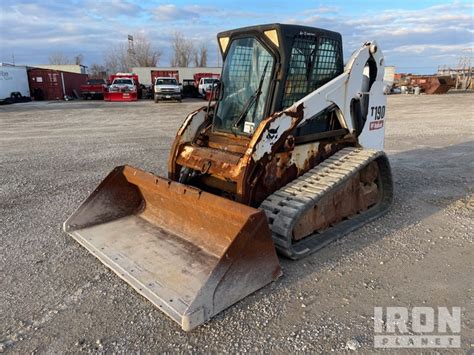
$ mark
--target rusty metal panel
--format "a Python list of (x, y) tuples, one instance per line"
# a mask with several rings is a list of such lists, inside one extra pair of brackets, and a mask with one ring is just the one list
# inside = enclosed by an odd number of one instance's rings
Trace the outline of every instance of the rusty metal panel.
[[(287, 144), (292, 131), (303, 118), (304, 110), (302, 104), (267, 117), (258, 127), (252, 137), (236, 136), (231, 134), (219, 132), (210, 132), (210, 127), (205, 128), (209, 123), (204, 107), (190, 114), (178, 132), (170, 152), (168, 164), (168, 176), (173, 180), (178, 180), (181, 167), (187, 167), (211, 174), (218, 178), (225, 179), (236, 186), (235, 194), (231, 197), (235, 200), (248, 205), (257, 206), (265, 196), (261, 196), (259, 201), (255, 199), (265, 167), (275, 154)], [(282, 124), (290, 126), (282, 132), (275, 141), (270, 142), (268, 139), (269, 131)], [(226, 139), (233, 148), (228, 150), (225, 146)], [(279, 187), (288, 181), (281, 180)], [(204, 146), (200, 147), (195, 142), (199, 142)], [(274, 191), (276, 187), (272, 187), (270, 192)], [(205, 172), (201, 167), (206, 167)], [(219, 140), (218, 136), (223, 136)], [(211, 144), (214, 148), (209, 148)]]
[(31, 96), (36, 100), (56, 100), (63, 99), (64, 95), (60, 72), (54, 70), (34, 68), (30, 68), (28, 71), (28, 76), (30, 88)]
[(455, 81), (449, 76), (412, 76), (410, 79), (410, 86), (417, 86), (421, 88), (426, 94), (444, 94), (448, 92), (452, 88), (455, 86)]
[(87, 74), (83, 74), (68, 72), (61, 72), (62, 80), (64, 84), (64, 90), (66, 94), (67, 95), (71, 97), (75, 97), (75, 93), (80, 94), (80, 86), (86, 84), (88, 79), (88, 75)]
[(59, 100), (64, 98), (64, 95), (74, 97), (74, 89), (78, 95), (80, 92), (80, 86), (86, 83), (88, 78), (87, 74), (72, 73), (48, 69), (32, 68), (28, 68), (28, 76), (31, 94), (32, 97), (36, 100)]
[(374, 160), (360, 171), (356, 173), (336, 190), (332, 193), (325, 196), (315, 205), (313, 209), (309, 210), (299, 219), (294, 228), (293, 235), (293, 240), (300, 240), (315, 232), (321, 233), (345, 219), (353, 217), (357, 214), (367, 210), (379, 202), (382, 193), (381, 189), (375, 182), (380, 179), (380, 171), (376, 162)]

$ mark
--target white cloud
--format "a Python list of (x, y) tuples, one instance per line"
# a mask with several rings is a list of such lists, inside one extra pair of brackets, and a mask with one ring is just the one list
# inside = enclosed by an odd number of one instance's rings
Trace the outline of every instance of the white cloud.
[(346, 57), (365, 41), (374, 39), (378, 41), (387, 58), (387, 64), (400, 64), (401, 70), (409, 68), (414, 71), (426, 71), (429, 67), (433, 72), (439, 64), (452, 64), (440, 62), (441, 61), (459, 57), (465, 49), (473, 47), (473, 3), (456, 2), (433, 6), (417, 10), (392, 9), (376, 13), (369, 11), (356, 18), (342, 13), (317, 15), (317, 11), (306, 11), (290, 18), (291, 22), (330, 29), (340, 32), (343, 36)]
[(165, 21), (193, 20), (199, 18), (201, 14), (197, 6), (187, 7), (182, 7), (180, 8), (173, 4), (165, 4), (157, 7), (153, 10), (154, 17), (158, 20)]
[(429, 45), (407, 45), (399, 46), (395, 48), (384, 51), (390, 53), (410, 53), (419, 54), (428, 53), (432, 56), (432, 53), (439, 53), (444, 56), (445, 54), (454, 52), (459, 53), (465, 52), (474, 47), (474, 41), (466, 44), (450, 45), (449, 44), (443, 45), (439, 44), (437, 45), (433, 44)]
[(109, 18), (113, 16), (118, 16), (135, 17), (140, 15), (144, 11), (142, 7), (131, 2), (126, 0), (85, 0), (82, 7), (91, 13), (104, 18)]
[(473, 47), (473, 3), (455, 2), (413, 10), (397, 9), (394, 2), (394, 9), (378, 12), (369, 10), (354, 17), (347, 9), (330, 6), (317, 6), (297, 12), (282, 11), (277, 5), (260, 12), (222, 6), (216, 7), (197, 5), (179, 5), (171, 2), (154, 5), (144, 2), (139, 3), (132, 0), (78, 0), (73, 4), (62, 2), (42, 2), (37, 4), (20, 0), (5, 0), (0, 13), (0, 60), (9, 60), (13, 52), (17, 60), (28, 65), (46, 61), (50, 52), (61, 51), (70, 56), (82, 53), (88, 63), (101, 61), (103, 53), (113, 44), (126, 42), (127, 34), (141, 32), (147, 35), (153, 43), (165, 52), (162, 64), (168, 64), (166, 59), (170, 57), (170, 42), (173, 34), (177, 29), (195, 42), (208, 42), (211, 57), (215, 59), (217, 54), (215, 39), (216, 33), (223, 30), (262, 23), (278, 22), (299, 24), (324, 28), (339, 32), (343, 35), (345, 58), (366, 40), (377, 39), (387, 58), (387, 63), (406, 68), (420, 67), (420, 71), (435, 70), (438, 64), (452, 64), (443, 62), (460, 56), (463, 49)]
[(312, 15), (316, 14), (320, 15), (321, 14), (334, 14), (339, 12), (340, 11), (340, 7), (336, 6), (319, 6), (319, 7), (302, 11), (302, 14), (308, 15)]
[(177, 6), (173, 4), (165, 4), (155, 7), (152, 11), (153, 15), (156, 20), (168, 22), (178, 22), (184, 20), (196, 20), (198, 19), (207, 23), (213, 22), (217, 20), (222, 21), (228, 19), (255, 18), (261, 17), (261, 15), (255, 12), (238, 10), (229, 10), (224, 7), (217, 7), (197, 5), (193, 5)]

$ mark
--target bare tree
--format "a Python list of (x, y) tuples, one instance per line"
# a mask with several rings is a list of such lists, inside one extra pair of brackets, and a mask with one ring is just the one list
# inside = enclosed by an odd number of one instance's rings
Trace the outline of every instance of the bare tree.
[(109, 73), (126, 72), (130, 70), (132, 66), (129, 60), (129, 56), (126, 48), (124, 44), (119, 44), (108, 49), (104, 56), (104, 61), (106, 69)]
[(203, 42), (199, 47), (194, 50), (194, 65), (197, 67), (206, 67), (207, 65), (207, 45)]
[(142, 34), (137, 34), (139, 35), (134, 35), (134, 58), (131, 58), (134, 66), (151, 67), (156, 67), (162, 55), (162, 51), (152, 47), (151, 43), (146, 36)]
[(188, 67), (191, 62), (192, 62), (193, 56), (195, 52), (194, 47), (192, 42), (184, 38), (183, 34), (179, 32), (175, 32), (173, 39), (173, 56), (171, 62), (171, 66), (176, 67)]
[(64, 53), (60, 52), (53, 52), (49, 57), (49, 64), (56, 65), (63, 65), (72, 64), (72, 62)]
[(81, 54), (76, 54), (78, 55), (74, 56), (74, 61), (76, 65), (81, 65), (83, 64), (84, 56)]
[(89, 75), (91, 78), (104, 79), (105, 79), (107, 75), (105, 66), (95, 63), (93, 64), (91, 64), (89, 68)]
[(134, 45), (133, 50), (129, 50), (126, 45), (122, 43), (112, 47), (105, 53), (104, 58), (105, 66), (110, 73), (124, 72), (131, 71), (132, 68), (137, 66), (152, 67), (157, 66), (157, 65), (163, 53), (159, 49), (154, 48), (146, 36), (142, 34), (134, 35)]

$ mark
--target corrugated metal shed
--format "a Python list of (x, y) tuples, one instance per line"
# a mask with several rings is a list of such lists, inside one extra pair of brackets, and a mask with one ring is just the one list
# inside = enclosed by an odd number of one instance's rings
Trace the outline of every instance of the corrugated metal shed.
[(74, 97), (74, 89), (78, 94), (80, 91), (80, 86), (86, 83), (88, 78), (87, 74), (79, 74), (48, 69), (34, 68), (30, 68), (28, 71), (28, 78), (30, 87), (31, 95), (36, 100), (54, 100), (63, 99), (65, 95)]
[(194, 74), (199, 73), (209, 73), (220, 74), (222, 69), (221, 67), (134, 67), (132, 69), (133, 73), (137, 74), (141, 83), (147, 85), (151, 85), (151, 71), (178, 71), (179, 81), (183, 84), (183, 80), (193, 80)]

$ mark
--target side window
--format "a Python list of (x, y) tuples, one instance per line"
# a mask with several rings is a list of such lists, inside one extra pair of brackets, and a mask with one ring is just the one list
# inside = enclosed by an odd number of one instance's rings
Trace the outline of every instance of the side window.
[[(282, 109), (290, 106), (294, 103), (331, 80), (343, 72), (343, 67), (341, 54), (342, 50), (340, 41), (327, 38), (306, 35), (304, 36), (296, 36), (294, 40), (288, 71), (282, 103)], [(295, 133), (296, 136), (301, 136), (333, 130), (340, 128), (339, 123), (330, 110), (325, 110), (324, 112), (306, 122), (303, 126), (298, 128)]]
[(315, 55), (316, 43), (316, 36), (311, 36), (299, 37), (297, 36), (294, 41), (288, 71), (282, 103), (282, 108), (288, 107), (306, 95), (310, 91), (309, 82), (310, 69), (312, 66)]
[(294, 40), (288, 71), (284, 94), (282, 102), (282, 108), (288, 107), (311, 92), (317, 89), (338, 75), (343, 71), (341, 54), (342, 52), (341, 45), (339, 41), (327, 38), (306, 35), (304, 36), (296, 36)]
[(312, 81), (311, 85), (315, 90), (329, 81), (342, 72), (342, 68), (339, 67), (340, 59), (339, 61), (340, 49), (340, 42), (334, 40), (323, 38), (319, 38), (318, 43), (318, 48), (316, 58), (316, 63), (313, 68)]

